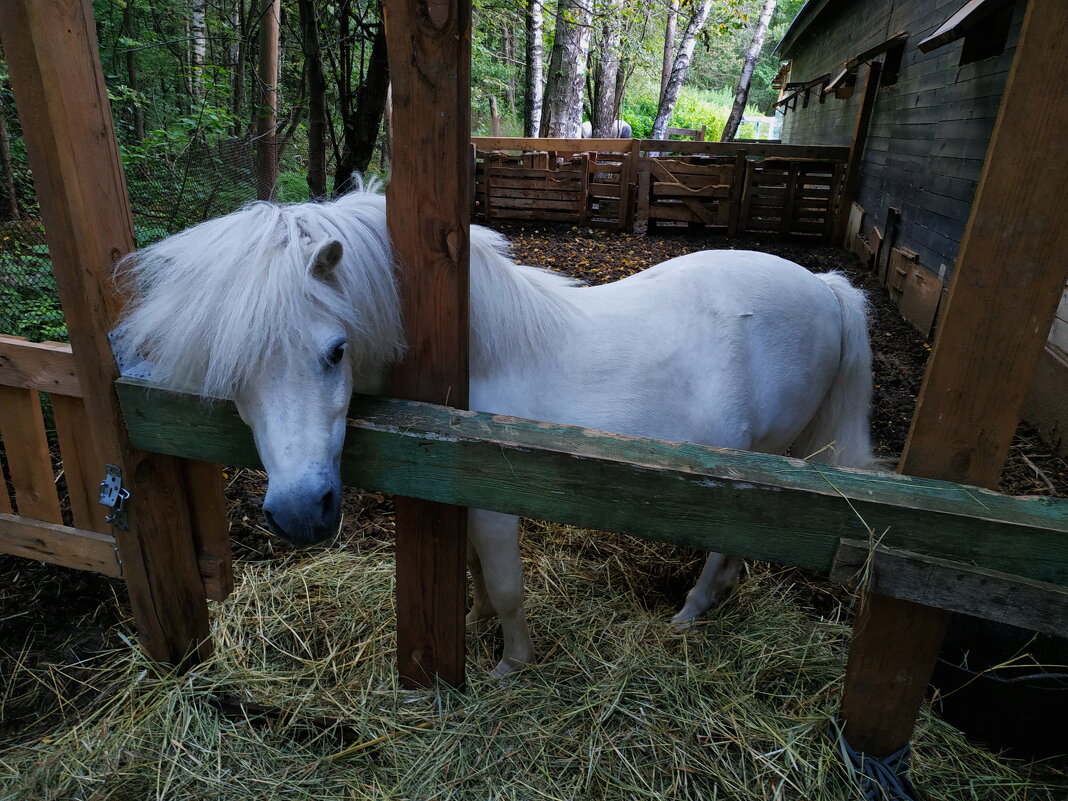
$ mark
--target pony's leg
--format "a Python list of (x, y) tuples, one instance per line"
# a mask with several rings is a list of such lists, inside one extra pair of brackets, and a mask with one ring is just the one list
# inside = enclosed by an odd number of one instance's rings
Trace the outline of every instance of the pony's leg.
[(519, 520), (516, 516), (472, 509), (469, 512), (468, 534), (481, 564), (481, 571), (488, 600), (501, 622), (504, 645), (502, 659), (492, 672), (495, 677), (502, 677), (520, 667), (533, 661), (534, 652), (525, 617), (521, 562), (519, 548)]
[(717, 553), (709, 553), (701, 573), (693, 588), (688, 592), (686, 601), (682, 609), (672, 620), (673, 625), (681, 625), (689, 623), (697, 618), (721, 598), (723, 594), (735, 586), (743, 561), (739, 558)]
[(467, 614), (465, 622), (468, 629), (477, 629), (482, 622), (496, 616), (496, 612), (488, 596), (481, 561), (469, 534), (467, 545), (467, 566), (472, 579), (473, 591), (473, 603)]

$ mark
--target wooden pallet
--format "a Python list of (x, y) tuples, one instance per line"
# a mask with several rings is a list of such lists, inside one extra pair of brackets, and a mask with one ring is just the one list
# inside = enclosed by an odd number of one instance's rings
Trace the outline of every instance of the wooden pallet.
[(744, 192), (741, 203), (741, 231), (760, 233), (777, 233), (782, 235), (810, 237), (829, 242), (833, 230), (837, 206), (836, 200), (842, 177), (842, 166), (841, 162), (803, 159), (769, 159), (747, 162)]

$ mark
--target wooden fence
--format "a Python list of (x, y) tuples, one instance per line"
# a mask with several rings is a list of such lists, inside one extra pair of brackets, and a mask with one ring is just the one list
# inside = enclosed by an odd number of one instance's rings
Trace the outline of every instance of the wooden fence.
[(769, 144), (660, 140), (521, 139), (474, 137), (475, 158), (474, 217), (480, 220), (537, 220), (613, 226), (629, 232), (642, 223), (651, 230), (664, 225), (708, 228), (733, 236), (742, 233), (767, 233), (830, 242), (841, 202), (849, 148)]
[[(693, 545), (839, 572), (861, 563), (868, 595), (855, 629), (843, 703), (846, 734), (853, 746), (874, 756), (888, 754), (907, 742), (941, 634), (944, 614), (932, 606), (983, 604), (983, 614), (1011, 613), (1014, 620), (1064, 633), (1068, 595), (1068, 502), (1005, 498), (982, 490), (904, 476), (886, 477), (811, 465), (792, 459), (605, 435), (410, 402), (357, 400), (350, 425), (346, 480), (388, 491), (620, 530), (634, 529), (645, 516), (656, 534)], [(6, 369), (3, 417), (29, 423), (31, 435), (14, 426), (10, 435), (33, 469), (20, 475), (13, 501), (48, 517), (55, 514), (42, 466), (46, 456), (36, 392), (69, 398), (83, 394), (88, 425), (69, 415), (68, 425), (88, 430), (96, 455), (122, 467), (134, 491), (129, 532), (115, 531), (114, 545), (96, 532), (72, 528), (41, 536), (87, 544), (102, 570), (109, 570), (107, 549), (118, 546), (142, 642), (156, 659), (188, 665), (207, 636), (205, 590), (195, 555), (204, 552), (203, 535), (218, 536), (221, 509), (210, 507), (216, 490), (197, 491), (191, 476), (216, 461), (255, 463), (251, 436), (228, 404), (206, 408), (195, 397), (156, 391), (117, 377), (104, 332), (110, 329), (118, 303), (109, 288), (110, 266), (134, 241), (88, 2), (76, 0), (45, 4), (0, 1), (0, 31), (24, 128), (74, 350), (6, 341)], [(1058, 86), (1066, 12), (1060, 0), (1031, 0), (958, 264), (942, 331), (935, 349), (902, 465), (911, 472), (990, 485), (1008, 449), (1023, 394), (1063, 288), (1067, 232), (1049, 201), (1068, 178), (1062, 135), (1064, 108), (1047, 102)], [(636, 208), (640, 152), (743, 157), (764, 202), (748, 204), (765, 226), (813, 235), (795, 227), (823, 199), (800, 160), (840, 161), (829, 149), (671, 142), (636, 142), (621, 161), (617, 222), (627, 223)], [(729, 224), (742, 169), (733, 171), (729, 192), (679, 193), (702, 204), (718, 225)], [(13, 551), (23, 524), (38, 534), (59, 526), (0, 512), (0, 542)], [(618, 140), (581, 140), (547, 154), (618, 151)], [(462, 587), (462, 570), (439, 570), (423, 562), (433, 581)], [(462, 617), (437, 639), (463, 642)], [(736, 217), (738, 230), (747, 230), (743, 184)], [(77, 434), (60, 442), (65, 459), (80, 446)], [(508, 150), (509, 140), (482, 140), (482, 150)], [(772, 175), (772, 157), (798, 163)], [(168, 454), (205, 459), (185, 468)], [(447, 238), (426, 225), (438, 248)], [(443, 332), (455, 318), (433, 320)], [(47, 371), (38, 362), (63, 362)]]
[[(18, 337), (0, 335), (0, 451), (5, 458), (12, 492), (0, 479), (0, 552), (120, 578), (124, 577), (122, 558), (112, 527), (105, 519), (108, 509), (99, 503), (99, 490), (107, 460), (100, 455), (70, 345), (56, 342), (33, 343)], [(196, 553), (205, 597), (222, 601), (232, 588), (231, 555), (224, 528), (219, 469), (214, 465), (183, 461), (183, 481), (192, 493), (196, 488), (216, 490), (198, 493), (197, 515), (199, 532), (214, 531), (213, 536), (201, 536)]]

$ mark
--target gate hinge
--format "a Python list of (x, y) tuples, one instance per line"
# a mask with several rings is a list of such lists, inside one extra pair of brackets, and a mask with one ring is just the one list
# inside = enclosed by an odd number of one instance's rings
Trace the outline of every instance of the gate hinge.
[(99, 486), (99, 503), (112, 509), (105, 519), (108, 523), (123, 530), (127, 530), (128, 526), (125, 502), (130, 496), (129, 492), (122, 484), (121, 468), (107, 463), (104, 479)]

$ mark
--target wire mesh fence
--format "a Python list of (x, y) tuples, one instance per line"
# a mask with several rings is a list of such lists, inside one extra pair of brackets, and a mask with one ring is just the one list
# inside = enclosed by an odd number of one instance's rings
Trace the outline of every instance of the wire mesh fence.
[[(124, 167), (134, 219), (134, 233), (139, 248), (202, 221), (225, 214), (265, 194), (260, 171), (256, 169), (253, 143), (248, 139), (233, 139), (215, 143), (192, 141), (176, 156), (128, 161)], [(35, 196), (27, 196), (26, 188), (33, 185), (24, 151), (12, 148), (10, 164), (15, 183), (21, 188), (17, 219), (0, 220), (0, 334), (19, 336), (35, 341), (67, 341), (67, 331)]]

